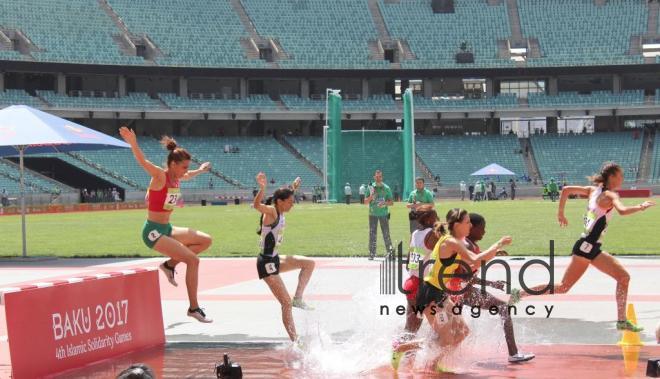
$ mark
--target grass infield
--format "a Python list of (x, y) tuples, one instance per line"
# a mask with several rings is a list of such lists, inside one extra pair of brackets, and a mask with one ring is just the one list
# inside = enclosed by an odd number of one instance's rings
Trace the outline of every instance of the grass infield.
[[(146, 216), (146, 210), (128, 210), (81, 213), (31, 215), (27, 216), (27, 232), (28, 254), (32, 256), (94, 257), (159, 256), (156, 252), (148, 249), (141, 240), (141, 229)], [(568, 255), (573, 244), (581, 232), (586, 200), (569, 200), (566, 210), (569, 226), (562, 230), (556, 220), (557, 204), (549, 201), (529, 200), (478, 202), (480, 203), (441, 200), (435, 204), (442, 218), (451, 207), (463, 207), (483, 215), (487, 222), (487, 233), (481, 244), (485, 248), (505, 234), (513, 236), (513, 244), (506, 249), (512, 255), (549, 255), (549, 240), (554, 240), (556, 255)], [(280, 254), (299, 254), (311, 256), (367, 256), (368, 232), (368, 208), (358, 204), (298, 204), (286, 216), (287, 223)], [(254, 256), (258, 253), (258, 213), (247, 204), (236, 206), (189, 206), (175, 210), (171, 220), (173, 225), (190, 227), (210, 234), (214, 240), (213, 246), (203, 256), (231, 257)], [(660, 207), (624, 217), (615, 214), (604, 238), (603, 249), (617, 255), (651, 255), (660, 253)], [(2, 216), (0, 220), (0, 256), (15, 256), (21, 253), (20, 216)], [(409, 241), (407, 209), (403, 203), (397, 203), (391, 209), (390, 229), (393, 241), (404, 241), (404, 247)], [(378, 251), (381, 256), (384, 251), (382, 237), (378, 230)], [(625, 204), (633, 206), (643, 199), (625, 199)]]

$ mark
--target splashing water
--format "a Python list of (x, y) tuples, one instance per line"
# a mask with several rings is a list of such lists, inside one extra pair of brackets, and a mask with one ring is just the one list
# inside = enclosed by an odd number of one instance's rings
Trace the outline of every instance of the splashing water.
[[(398, 305), (405, 305), (404, 295), (390, 296), (378, 295), (378, 277), (373, 282), (355, 293), (353, 297), (353, 303), (358, 305), (346, 310), (341, 319), (343, 330), (331, 334), (324, 329), (331, 323), (339, 322), (335, 313), (333, 318), (329, 312), (318, 312), (306, 313), (305, 318), (298, 323), (299, 331), (302, 336), (302, 348), (288, 347), (284, 355), (289, 367), (296, 369), (296, 376), (320, 378), (342, 378), (369, 375), (374, 372), (395, 374), (390, 365), (393, 340), (402, 332), (406, 316), (400, 316), (393, 312), (388, 316), (379, 314), (379, 308), (387, 303), (392, 311)], [(490, 315), (487, 310), (482, 310), (479, 318), (472, 318), (470, 307), (465, 306), (463, 310), (463, 316), (470, 329), (470, 334), (460, 346), (443, 357), (442, 365), (456, 372), (478, 371), (480, 366), (488, 366), (505, 364), (507, 355), (501, 320), (499, 316)], [(416, 372), (428, 371), (430, 362), (439, 355), (436, 349), (425, 344), (406, 367)], [(423, 340), (434, 335), (425, 320), (416, 338)]]
[[(376, 277), (372, 285), (364, 287), (353, 295), (354, 306), (349, 309), (342, 318), (345, 328), (342, 332), (332, 335), (324, 331), (321, 326), (326, 322), (324, 313), (317, 313), (306, 319), (302, 326), (301, 330), (304, 337), (304, 352), (300, 363), (303, 374), (329, 378), (355, 375), (385, 365), (389, 365), (389, 355), (391, 351), (392, 339), (401, 330), (403, 318), (388, 316), (380, 316), (378, 312), (380, 305), (392, 300), (378, 295), (378, 278)], [(333, 317), (334, 322), (338, 321)]]

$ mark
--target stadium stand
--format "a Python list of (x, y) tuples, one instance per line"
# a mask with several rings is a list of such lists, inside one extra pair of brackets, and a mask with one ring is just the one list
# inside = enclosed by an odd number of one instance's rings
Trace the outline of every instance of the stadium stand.
[[(392, 37), (406, 39), (410, 47), (417, 57), (416, 61), (403, 61), (402, 68), (465, 67), (510, 67), (514, 65), (509, 59), (497, 59), (497, 39), (508, 39), (511, 33), (505, 5), (489, 6), (482, 0), (463, 0), (455, 2), (455, 14), (435, 14), (431, 12), (431, 1), (402, 0), (397, 2), (378, 1), (388, 28)], [(474, 64), (457, 64), (454, 57), (459, 50), (460, 44), (466, 41), (474, 54)]]
[(0, 107), (12, 105), (17, 105), (21, 104), (30, 106), (34, 108), (41, 108), (45, 106), (45, 104), (37, 98), (29, 95), (28, 93), (23, 90), (9, 89), (4, 90), (6, 91), (0, 91)]
[[(30, 53), (37, 61), (52, 62), (99, 64), (121, 65), (144, 64), (144, 60), (139, 57), (122, 55), (112, 36), (119, 33), (111, 19), (105, 14), (97, 2), (91, 2), (83, 0), (56, 0), (27, 2), (20, 0), (5, 0), (2, 4), (2, 12), (0, 12), (0, 23), (3, 27), (21, 30), (32, 42), (39, 49)], [(4, 52), (3, 56), (9, 58), (19, 58), (19, 53)], [(21, 55), (19, 59), (27, 59)]]
[(139, 110), (163, 108), (159, 101), (151, 98), (145, 93), (130, 93), (124, 97), (81, 97), (60, 95), (52, 91), (36, 90), (36, 94), (53, 107), (58, 108), (88, 108), (92, 109), (96, 108), (107, 109), (137, 109)]
[[(396, 109), (396, 104), (391, 95), (373, 95), (367, 99), (361, 100), (352, 99), (342, 100), (342, 109), (345, 111), (371, 111), (384, 110), (391, 111)], [(282, 101), (288, 109), (296, 111), (305, 111), (324, 112), (326, 103), (325, 100), (306, 99), (293, 95), (282, 95), (281, 98)]]
[(132, 33), (148, 35), (166, 56), (155, 59), (158, 64), (166, 66), (215, 67), (247, 67), (258, 68), (265, 67), (265, 62), (258, 59), (248, 59), (242, 49), (240, 39), (249, 37), (236, 13), (232, 8), (228, 0), (205, 2), (194, 0), (167, 0), (157, 1), (109, 0), (108, 2), (112, 8), (121, 18)]
[(338, 0), (329, 2), (319, 1), (282, 1), (260, 0), (241, 0), (243, 4), (261, 35), (277, 38), (286, 52), (291, 54), (294, 59), (279, 61), (281, 68), (389, 68), (389, 62), (369, 60), (368, 40), (377, 38), (376, 30), (372, 21), (366, 1)]
[(292, 95), (281, 95), (281, 101), (288, 109), (296, 111), (304, 111), (325, 112), (325, 100), (304, 99), (298, 96)]
[[(229, 0), (202, 2), (191, 0), (136, 1), (126, 0), (107, 0), (109, 7), (132, 35), (148, 37), (163, 54), (150, 61), (139, 56), (125, 55), (116, 40), (123, 32), (103, 8), (106, 1), (90, 3), (84, 0), (21, 1), (5, 0), (0, 17), (0, 24), (5, 29), (21, 31), (34, 44), (26, 55), (0, 46), (0, 59), (8, 60), (115, 65), (154, 65), (188, 67), (271, 68), (265, 60), (248, 57), (241, 44), (250, 35)], [(370, 60), (369, 42), (379, 38), (367, 1), (346, 0), (329, 2), (311, 1), (240, 0), (240, 4), (247, 10), (249, 21), (261, 35), (278, 41), (290, 57), (277, 62), (280, 68), (305, 69), (392, 69), (389, 60)], [(598, 6), (591, 0), (517, 0), (523, 37), (539, 39), (542, 57), (527, 59), (527, 66), (563, 66), (643, 64), (642, 55), (627, 55), (632, 37), (646, 33), (648, 9), (644, 1), (612, 0)], [(401, 62), (401, 68), (495, 68), (516, 66), (510, 59), (498, 58), (498, 42), (510, 39), (512, 34), (506, 1), (490, 3), (480, 0), (463, 0), (455, 2), (455, 13), (433, 14), (430, 0), (377, 1), (391, 38), (405, 40), (416, 58)], [(475, 63), (457, 64), (454, 57), (464, 41), (474, 55)]]
[(264, 111), (269, 110), (273, 111), (278, 109), (277, 104), (267, 95), (252, 95), (245, 99), (193, 99), (180, 97), (175, 94), (168, 93), (166, 94), (160, 93), (159, 98), (171, 108), (176, 109), (207, 110), (218, 110), (218, 109), (230, 111)]
[[(27, 193), (49, 193), (54, 194), (68, 191), (65, 187), (59, 186), (56, 181), (49, 180), (35, 174), (31, 171), (26, 169), (24, 172), (24, 179), (25, 189)], [(8, 192), (13, 195), (16, 195), (20, 193), (20, 170), (14, 165), (0, 159), (0, 188), (6, 188)]]
[(652, 157), (651, 174), (652, 172), (651, 183), (660, 183), (660, 133), (656, 132), (654, 143), (654, 151)]
[(13, 50), (0, 50), (0, 60), (19, 61), (28, 59), (24, 56), (19, 52), (14, 50)]
[(642, 143), (642, 138), (634, 139), (631, 132), (617, 132), (615, 133), (600, 133), (584, 135), (531, 135), (531, 141), (535, 158), (542, 177), (546, 181), (553, 177), (558, 180), (564, 176), (569, 183), (580, 184), (587, 184), (586, 177), (598, 171), (604, 161), (614, 161), (623, 167), (625, 171), (625, 180), (630, 183), (636, 181), (636, 170), (639, 165)]
[[(216, 138), (194, 137), (178, 137), (176, 141), (189, 150), (201, 160), (211, 162), (214, 168), (229, 177), (238, 180), (242, 185), (250, 187), (255, 183), (255, 177), (258, 172), (262, 171), (266, 173), (269, 179), (275, 179), (275, 186), (290, 184), (296, 176), (300, 176), (303, 182), (303, 187), (307, 188), (320, 184), (322, 178), (295, 157), (272, 137), (222, 137)], [(226, 148), (237, 148), (237, 152), (224, 152)]]
[(317, 167), (322, 169), (323, 165), (323, 141), (321, 137), (286, 136), (285, 137), (286, 141), (290, 144), (306, 159)]
[(644, 34), (646, 30), (648, 12), (644, 1), (609, 0), (602, 5), (596, 5), (592, 0), (517, 0), (521, 22), (522, 32), (525, 37), (533, 37), (538, 39), (542, 50), (542, 58), (528, 59), (528, 66), (572, 66), (618, 64), (639, 64), (643, 62), (642, 55), (630, 56), (626, 54), (630, 47), (631, 36)]
[(555, 106), (570, 107), (599, 106), (621, 106), (644, 105), (644, 90), (635, 90), (633, 91), (622, 91), (619, 95), (608, 91), (594, 91), (590, 94), (586, 95), (575, 92), (561, 92), (557, 95), (552, 96), (540, 93), (530, 93), (528, 97), (529, 107), (550, 107)]
[(123, 167), (114, 167), (111, 169), (103, 166), (86, 158), (78, 152), (70, 152), (68, 153), (47, 153), (34, 155), (36, 157), (55, 158), (59, 159), (84, 171), (111, 183), (117, 187), (123, 187), (129, 189), (136, 190), (146, 188), (148, 183), (137, 183), (132, 181), (121, 173), (116, 170)]
[(517, 97), (513, 94), (502, 94), (491, 98), (475, 99), (431, 99), (419, 96), (416, 96), (414, 100), (415, 109), (420, 110), (451, 109), (485, 109), (508, 108), (514, 108), (518, 106), (518, 102)]
[(520, 152), (520, 145), (516, 136), (507, 135), (505, 136), (416, 136), (415, 141), (416, 152), (434, 175), (439, 176), (442, 186), (455, 185), (462, 180), (469, 184), (473, 179), (470, 174), (492, 163), (496, 163), (512, 171), (519, 177), (526, 175), (525, 163)]
[[(320, 184), (320, 177), (296, 158), (273, 138), (267, 137), (223, 137), (219, 138), (197, 137), (176, 137), (177, 143), (193, 154), (193, 159), (211, 162), (214, 169), (247, 186), (253, 185), (255, 175), (260, 171), (266, 172), (269, 177), (277, 180), (277, 185), (289, 183), (297, 176), (302, 176), (305, 188)], [(77, 154), (101, 167), (106, 171), (114, 172), (144, 188), (149, 182), (149, 176), (137, 165), (131, 152), (123, 149), (114, 151), (82, 151)], [(164, 165), (166, 158), (166, 152), (155, 138), (139, 137), (139, 144), (149, 160), (158, 165)], [(182, 182), (182, 188), (199, 189), (208, 189), (209, 176), (205, 175), (188, 182)], [(213, 189), (233, 189), (232, 185), (223, 180), (213, 177)], [(89, 167), (79, 163), (69, 162), (89, 172)], [(225, 147), (238, 148), (233, 152), (224, 153)]]

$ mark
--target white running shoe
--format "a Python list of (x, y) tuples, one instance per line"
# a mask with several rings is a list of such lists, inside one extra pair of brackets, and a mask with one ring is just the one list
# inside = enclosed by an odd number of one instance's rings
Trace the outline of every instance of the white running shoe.
[(176, 273), (175, 269), (171, 268), (165, 264), (167, 263), (163, 262), (159, 267), (159, 268), (165, 275), (170, 284), (171, 284), (177, 288), (178, 284), (175, 279), (175, 275)]
[(518, 363), (528, 361), (536, 357), (533, 353), (517, 353), (517, 354), (510, 356), (509, 355), (508, 361), (511, 363)]
[(213, 321), (212, 319), (207, 317), (203, 310), (201, 308), (197, 308), (193, 310), (192, 311), (189, 307), (187, 314), (190, 317), (194, 318), (200, 322), (205, 323), (212, 323)]
[(314, 307), (309, 305), (301, 299), (292, 298), (292, 306), (298, 308), (305, 310), (312, 310), (316, 309)]

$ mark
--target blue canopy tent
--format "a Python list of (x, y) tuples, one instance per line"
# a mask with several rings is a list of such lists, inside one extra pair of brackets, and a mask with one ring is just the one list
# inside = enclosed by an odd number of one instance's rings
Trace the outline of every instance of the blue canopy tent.
[(514, 176), (517, 174), (495, 163), (493, 163), (471, 174), (471, 176)]
[(54, 152), (61, 152), (87, 150), (97, 150), (115, 148), (129, 148), (130, 146), (122, 141), (62, 118), (32, 108), (24, 105), (15, 105), (0, 110), (0, 157), (19, 154), (20, 172), (20, 193), (22, 236), (22, 256), (27, 257), (25, 219), (24, 174), (24, 155)]
[[(499, 176), (515, 176), (517, 175), (513, 172), (495, 163), (493, 163), (471, 174), (471, 176), (494, 177), (498, 177), (496, 181), (500, 181)], [(488, 196), (485, 193), (484, 195), (488, 200)], [(497, 196), (494, 192), (491, 196)]]

